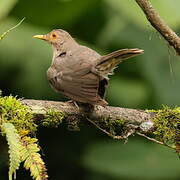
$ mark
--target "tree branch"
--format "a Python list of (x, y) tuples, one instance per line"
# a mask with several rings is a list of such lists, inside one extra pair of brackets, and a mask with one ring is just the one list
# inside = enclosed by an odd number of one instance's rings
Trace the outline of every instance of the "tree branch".
[[(76, 107), (73, 103), (65, 102), (46, 101), (40, 100), (31, 100), (25, 99), (20, 102), (29, 107), (36, 118), (37, 122), (41, 124), (46, 124), (46, 126), (59, 125), (62, 121), (62, 120), (66, 123), (71, 125), (71, 128), (79, 126), (80, 122), (85, 124), (89, 122), (106, 134), (115, 139), (127, 139), (129, 135), (137, 134), (157, 143), (165, 145), (175, 149), (175, 144), (179, 144), (179, 135), (178, 124), (180, 124), (180, 109), (171, 109), (166, 107), (162, 110), (152, 112), (148, 111), (108, 106), (104, 107), (100, 106), (94, 107), (82, 106)], [(165, 142), (169, 142), (169, 141), (174, 143), (169, 145), (169, 144)]]
[(144, 12), (148, 20), (151, 24), (164, 38), (175, 50), (178, 56), (179, 54), (180, 56), (180, 38), (166, 23), (155, 10), (149, 0), (136, 0), (137, 3), (141, 8)]
[[(154, 113), (148, 112), (143, 111), (145, 110), (140, 110), (124, 108), (108, 106), (105, 107), (99, 106), (89, 110), (88, 107), (81, 106), (77, 107), (72, 103), (67, 102), (47, 101), (39, 100), (35, 100), (23, 99), (25, 100), (21, 100), (21, 103), (25, 105), (30, 107), (33, 113), (37, 115), (43, 115), (50, 109), (52, 109), (55, 111), (59, 112), (63, 112), (68, 116), (73, 116), (77, 118), (84, 119), (84, 117), (88, 118), (94, 121), (102, 121), (102, 119), (111, 121), (111, 123), (116, 121), (117, 120), (122, 120), (127, 126), (129, 125), (138, 126), (142, 126), (141, 129), (144, 131), (150, 130), (153, 124), (152, 119), (154, 115)], [(150, 128), (148, 129), (143, 129), (143, 128), (142, 124), (145, 124), (143, 123), (148, 123), (148, 124), (152, 123)], [(43, 120), (43, 116), (42, 117)]]

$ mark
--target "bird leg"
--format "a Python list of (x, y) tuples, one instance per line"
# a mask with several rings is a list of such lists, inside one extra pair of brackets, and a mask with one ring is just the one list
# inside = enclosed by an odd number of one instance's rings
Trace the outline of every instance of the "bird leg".
[(76, 107), (78, 111), (80, 110), (79, 106), (77, 102), (73, 100), (69, 100), (68, 102), (67, 100), (67, 103), (72, 104)]

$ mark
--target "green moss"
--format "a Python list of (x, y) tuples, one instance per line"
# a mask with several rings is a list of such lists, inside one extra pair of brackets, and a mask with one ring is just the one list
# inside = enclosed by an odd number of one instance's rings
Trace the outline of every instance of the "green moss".
[(115, 124), (120, 125), (124, 125), (125, 123), (126, 122), (122, 119), (116, 119), (114, 122)]
[(42, 124), (43, 126), (50, 127), (57, 127), (63, 120), (64, 119), (66, 118), (66, 114), (63, 112), (58, 111), (58, 112), (52, 109), (49, 109), (44, 116), (44, 118)]
[(74, 131), (78, 131), (80, 130), (79, 126), (80, 122), (80, 120), (75, 117), (77, 116), (67, 116), (64, 112), (60, 111), (56, 111), (52, 109), (49, 109), (44, 116), (44, 119), (42, 121), (42, 125), (46, 127), (58, 127), (59, 124), (63, 122), (62, 121), (66, 118), (67, 118), (67, 122), (66, 120), (68, 130)]
[(124, 120), (120, 118), (115, 120), (110, 117), (108, 118), (102, 118), (100, 122), (99, 119), (96, 123), (96, 124), (107, 131), (113, 135), (121, 135), (123, 134), (125, 130), (124, 128), (125, 122)]
[(166, 106), (162, 110), (152, 111), (156, 113), (156, 114), (153, 121), (154, 123), (155, 129), (154, 133), (158, 139), (168, 145), (173, 146), (174, 146), (179, 143), (179, 137), (178, 137), (180, 134), (180, 108), (176, 108), (172, 109)]
[(13, 124), (21, 135), (22, 134), (24, 133), (27, 134), (28, 132), (32, 132), (36, 131), (36, 125), (33, 121), (33, 116), (30, 109), (26, 106), (21, 104), (21, 102), (14, 97), (12, 96), (9, 96), (5, 97), (0, 97), (0, 124), (2, 124), (4, 122), (9, 122)]

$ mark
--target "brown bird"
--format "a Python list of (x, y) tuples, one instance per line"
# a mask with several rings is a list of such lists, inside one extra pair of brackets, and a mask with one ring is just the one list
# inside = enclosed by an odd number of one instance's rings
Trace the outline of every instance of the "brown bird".
[(50, 67), (47, 72), (47, 77), (51, 85), (56, 91), (77, 102), (88, 103), (88, 104), (104, 106), (108, 104), (104, 99), (105, 91), (109, 80), (108, 75), (112, 75), (113, 71), (119, 63), (120, 63), (124, 60), (138, 55), (143, 54), (143, 50), (137, 48), (133, 49), (126, 49), (118, 50), (104, 56), (102, 56), (95, 51), (85, 46), (79, 44), (73, 39), (69, 33), (61, 29), (56, 29), (45, 35), (36, 35), (32, 37), (36, 38), (41, 39), (46, 41), (52, 45), (53, 49), (53, 56), (52, 63)]

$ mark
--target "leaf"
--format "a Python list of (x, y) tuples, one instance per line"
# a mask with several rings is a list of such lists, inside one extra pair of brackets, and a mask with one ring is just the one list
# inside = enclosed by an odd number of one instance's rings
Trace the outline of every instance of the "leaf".
[(24, 165), (25, 169), (29, 169), (33, 178), (33, 179), (38, 180), (47, 180), (48, 178), (47, 172), (45, 165), (45, 164), (42, 159), (40, 154), (38, 153), (40, 150), (36, 142), (37, 142), (37, 139), (35, 138), (31, 138), (26, 136), (22, 139), (23, 147), (21, 151), (21, 160), (24, 161)]
[(6, 137), (9, 147), (9, 156), (10, 160), (9, 171), (9, 180), (12, 180), (13, 173), (14, 175), (14, 180), (16, 177), (16, 170), (20, 168), (19, 167), (21, 162), (20, 153), (20, 151), (22, 147), (20, 140), (20, 138), (13, 124), (9, 123), (3, 123), (1, 127), (3, 132), (4, 134), (5, 132)]

